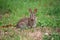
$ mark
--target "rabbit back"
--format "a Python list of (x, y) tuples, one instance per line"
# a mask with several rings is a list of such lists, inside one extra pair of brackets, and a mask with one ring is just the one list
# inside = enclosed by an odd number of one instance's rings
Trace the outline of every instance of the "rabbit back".
[(18, 27), (16, 28), (24, 28), (28, 26), (28, 18), (24, 18), (22, 19), (18, 22), (16, 26)]

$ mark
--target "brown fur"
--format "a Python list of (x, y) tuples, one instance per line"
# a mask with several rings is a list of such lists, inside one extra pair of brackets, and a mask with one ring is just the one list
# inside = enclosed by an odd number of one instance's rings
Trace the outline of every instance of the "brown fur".
[(35, 8), (33, 13), (31, 9), (29, 9), (30, 15), (30, 17), (28, 18), (23, 18), (17, 23), (16, 27), (19, 28), (24, 28), (25, 26), (30, 28), (34, 26), (35, 28), (36, 22), (36, 16), (37, 8), (36, 10)]

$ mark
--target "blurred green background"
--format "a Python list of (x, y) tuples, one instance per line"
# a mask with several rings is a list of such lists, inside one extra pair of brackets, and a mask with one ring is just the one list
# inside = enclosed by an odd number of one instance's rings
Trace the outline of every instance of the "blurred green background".
[(38, 19), (37, 20), (37, 26), (46, 26), (55, 27), (59, 27), (60, 25), (60, 0), (0, 0), (0, 26), (10, 24), (10, 23), (14, 25), (18, 24), (17, 23), (21, 18), (29, 16), (29, 11), (28, 11), (30, 7), (33, 11), (36, 7), (38, 10), (36, 15)]

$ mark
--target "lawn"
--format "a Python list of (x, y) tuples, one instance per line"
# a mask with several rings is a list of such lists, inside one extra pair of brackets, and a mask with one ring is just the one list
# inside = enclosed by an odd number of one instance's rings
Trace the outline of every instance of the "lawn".
[(11, 27), (7, 28), (1, 28), (0, 31), (0, 40), (60, 40), (60, 36), (59, 31), (58, 33), (55, 29), (47, 27), (41, 28), (40, 27), (28, 29), (21, 30), (20, 28), (18, 29), (17, 29), (14, 27)]
[[(60, 40), (60, 33), (59, 35), (60, 31), (60, 0), (23, 0), (25, 1), (21, 0), (0, 0), (0, 40)], [(20, 28), (18, 29), (14, 28), (17, 26), (15, 26), (20, 19), (25, 17), (29, 17), (29, 11), (30, 7), (31, 8), (33, 12), (36, 7), (37, 11), (36, 15), (37, 19), (37, 26), (38, 27), (34, 28), (29, 29), (29, 28), (21, 30)]]
[(21, 0), (15, 0), (17, 1), (13, 0), (5, 0), (7, 1), (3, 0), (0, 0), (0, 26), (10, 24), (16, 25), (17, 23), (20, 19), (25, 17), (29, 17), (29, 9), (30, 7), (33, 11), (36, 7), (37, 9), (37, 14), (36, 12), (37, 22), (37, 26), (50, 26), (57, 27), (58, 26), (59, 28), (60, 24), (60, 3), (59, 5), (60, 1), (58, 0), (23, 0), (25, 1)]

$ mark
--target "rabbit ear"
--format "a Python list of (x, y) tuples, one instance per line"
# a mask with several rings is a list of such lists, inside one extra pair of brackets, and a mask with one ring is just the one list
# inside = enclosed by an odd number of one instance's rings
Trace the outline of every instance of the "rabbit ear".
[(37, 11), (37, 9), (34, 9), (34, 13), (38, 12)]
[(29, 10), (30, 13), (32, 13), (31, 7)]

